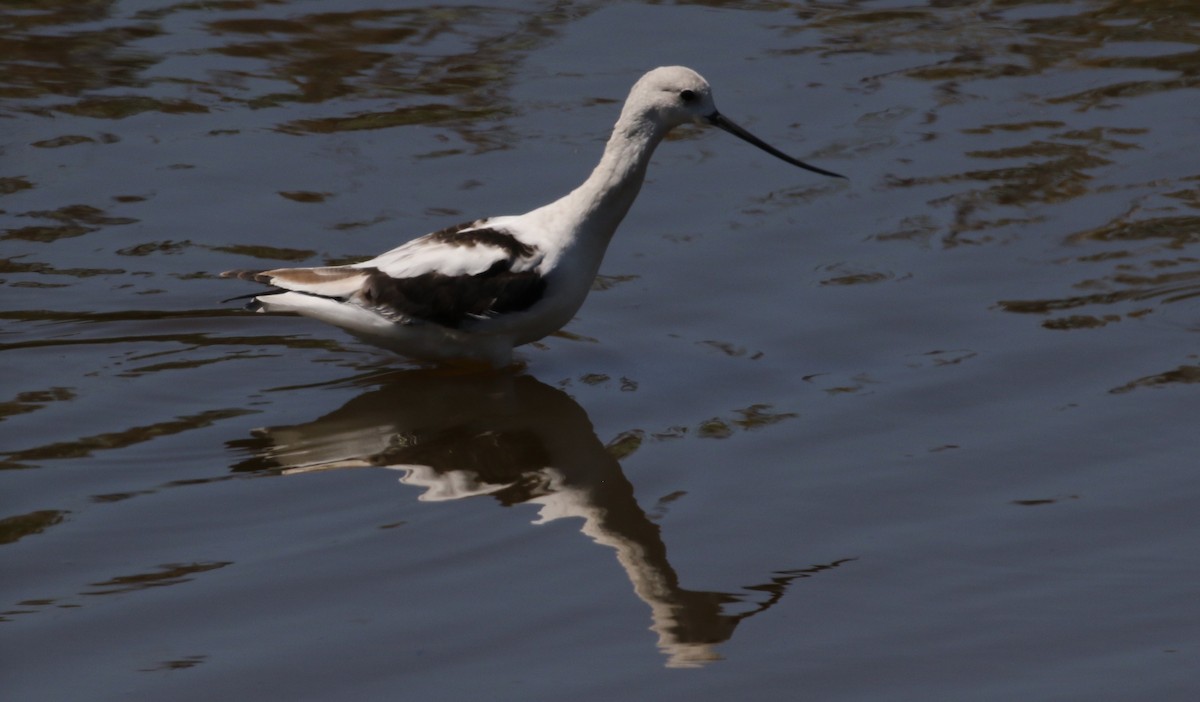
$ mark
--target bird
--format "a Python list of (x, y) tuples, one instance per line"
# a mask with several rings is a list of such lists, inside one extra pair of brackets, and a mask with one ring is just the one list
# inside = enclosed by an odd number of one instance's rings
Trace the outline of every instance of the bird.
[(498, 368), (514, 365), (514, 348), (544, 338), (569, 324), (589, 293), (611, 239), (639, 192), (654, 150), (673, 128), (688, 124), (717, 127), (794, 166), (831, 178), (846, 177), (808, 164), (778, 150), (718, 112), (709, 83), (698, 72), (680, 65), (651, 69), (633, 84), (597, 166), (582, 184), (559, 199), (524, 214), (486, 217), (425, 234), (375, 257), (349, 265), (226, 271), (220, 275), (269, 285), (270, 289), (230, 299), (249, 299), (245, 309), (257, 312), (291, 312), (333, 325), (368, 343), (419, 362), (436, 364), (472, 364)]

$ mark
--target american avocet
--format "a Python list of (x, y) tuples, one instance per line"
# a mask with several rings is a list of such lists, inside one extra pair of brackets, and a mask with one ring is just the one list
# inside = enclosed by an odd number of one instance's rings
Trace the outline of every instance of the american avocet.
[(469, 360), (500, 366), (511, 364), (513, 347), (539, 340), (567, 325), (587, 297), (610, 239), (640, 190), (653, 150), (673, 127), (688, 123), (716, 126), (791, 164), (830, 177), (844, 177), (788, 156), (724, 117), (716, 110), (708, 82), (692, 69), (677, 66), (656, 68), (634, 84), (598, 165), (584, 183), (560, 199), (522, 215), (484, 218), (428, 234), (369, 260), (341, 266), (227, 272), (221, 274), (271, 285), (275, 289), (250, 295), (249, 310), (293, 312), (338, 326), (367, 342), (415, 359), (438, 361)]

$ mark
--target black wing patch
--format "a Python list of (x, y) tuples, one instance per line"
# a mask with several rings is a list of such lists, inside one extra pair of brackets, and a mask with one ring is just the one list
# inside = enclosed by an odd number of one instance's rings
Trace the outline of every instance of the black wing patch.
[(377, 269), (365, 268), (368, 278), (361, 290), (362, 299), (368, 305), (389, 310), (400, 316), (434, 323), (455, 329), (471, 319), (527, 310), (542, 298), (546, 287), (545, 279), (535, 271), (512, 272), (513, 261), (534, 256), (537, 248), (521, 242), (508, 233), (488, 228), (463, 230), (478, 224), (473, 222), (431, 233), (428, 237), (441, 243), (467, 247), (482, 245), (498, 248), (506, 252), (506, 257), (497, 261), (486, 271), (473, 275), (451, 276), (433, 272), (405, 278), (394, 278)]
[(518, 240), (509, 233), (486, 227), (478, 228), (485, 220), (476, 220), (433, 232), (425, 237), (436, 242), (454, 246), (471, 247), (482, 244), (503, 250), (510, 259), (528, 258), (536, 254), (536, 248)]
[(402, 316), (426, 321), (456, 329), (469, 319), (525, 310), (542, 298), (546, 286), (545, 279), (533, 271), (516, 273), (509, 271), (510, 263), (502, 260), (483, 273), (467, 276), (449, 276), (437, 273), (428, 273), (408, 278), (396, 279), (376, 269), (363, 269), (369, 276), (361, 291), (362, 299), (371, 306), (390, 309)]

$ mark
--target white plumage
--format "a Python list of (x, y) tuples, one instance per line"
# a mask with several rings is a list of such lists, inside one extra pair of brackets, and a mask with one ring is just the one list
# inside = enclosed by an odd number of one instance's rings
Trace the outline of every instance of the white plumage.
[(501, 367), (512, 362), (512, 348), (551, 335), (570, 321), (587, 296), (611, 237), (637, 196), (654, 149), (671, 129), (687, 122), (717, 126), (794, 165), (828, 176), (842, 177), (787, 156), (730, 121), (716, 110), (708, 83), (693, 70), (683, 67), (664, 67), (648, 72), (633, 87), (598, 165), (584, 183), (561, 199), (522, 215), (485, 218), (428, 234), (369, 260), (344, 266), (225, 272), (223, 276), (247, 279), (273, 286), (273, 290), (252, 295), (251, 310), (298, 313), (342, 328), (363, 340), (415, 359), (434, 361), (469, 360)]

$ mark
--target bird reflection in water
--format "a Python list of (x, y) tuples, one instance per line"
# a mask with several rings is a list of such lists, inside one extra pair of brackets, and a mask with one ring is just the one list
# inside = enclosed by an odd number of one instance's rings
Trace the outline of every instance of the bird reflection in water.
[(617, 459), (596, 436), (585, 410), (566, 394), (531, 377), (500, 373), (455, 375), (433, 370), (414, 370), (388, 375), (382, 385), (355, 398), (339, 409), (310, 423), (257, 430), (255, 437), (231, 443), (232, 447), (255, 454), (234, 470), (280, 470), (286, 474), (355, 467), (382, 467), (402, 471), (404, 484), (425, 489), (420, 499), (433, 502), (488, 494), (505, 505), (532, 503), (540, 505), (538, 524), (570, 516), (583, 519), (582, 531), (597, 543), (613, 548), (638, 597), (651, 607), (652, 626), (669, 667), (696, 667), (720, 658), (714, 647), (731, 638), (739, 622), (769, 609), (782, 598), (790, 583), (853, 559), (774, 573), (765, 582), (746, 587), (744, 594), (686, 590), (669, 561), (659, 528), (639, 505)]

